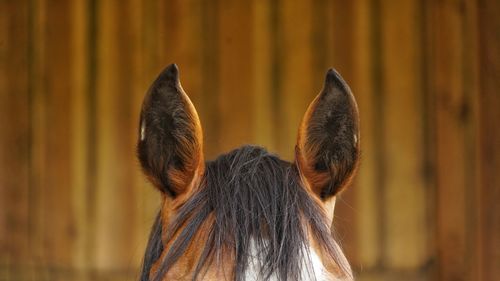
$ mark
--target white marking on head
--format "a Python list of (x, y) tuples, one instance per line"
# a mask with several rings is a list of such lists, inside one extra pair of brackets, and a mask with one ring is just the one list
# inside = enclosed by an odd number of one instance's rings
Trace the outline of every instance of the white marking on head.
[(146, 127), (145, 120), (142, 120), (141, 124), (140, 135), (140, 139), (142, 142), (145, 138), (145, 133)]
[(354, 135), (353, 140), (354, 138), (354, 144), (356, 147), (357, 141), (357, 135)]

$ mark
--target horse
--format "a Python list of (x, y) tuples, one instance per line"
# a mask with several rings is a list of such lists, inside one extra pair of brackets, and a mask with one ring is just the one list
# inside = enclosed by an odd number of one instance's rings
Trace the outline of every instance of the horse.
[(209, 161), (204, 161), (202, 128), (196, 109), (180, 84), (178, 67), (173, 64), (165, 68), (151, 85), (144, 98), (139, 120), (137, 155), (144, 174), (160, 193), (162, 202), (151, 231), (144, 257), (140, 277), (140, 281), (188, 280), (353, 280), (351, 267), (331, 232), (336, 196), (349, 185), (357, 169), (360, 151), (359, 118), (356, 101), (349, 87), (342, 77), (333, 69), (327, 71), (323, 88), (309, 106), (299, 127), (294, 162), (288, 162), (258, 146), (245, 145)]

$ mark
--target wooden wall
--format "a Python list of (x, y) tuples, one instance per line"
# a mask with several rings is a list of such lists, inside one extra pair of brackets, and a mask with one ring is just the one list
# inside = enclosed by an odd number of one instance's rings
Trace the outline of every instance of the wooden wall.
[(199, 111), (205, 132), (205, 152), (209, 158), (245, 143), (257, 143), (291, 160), (298, 124), (308, 104), (321, 88), (326, 68), (334, 66), (350, 84), (360, 106), (363, 156), (360, 172), (353, 187), (342, 195), (335, 216), (337, 232), (359, 280), (496, 280), (500, 275), (500, 132), (500, 6), (497, 0), (386, 0), (245, 1), (169, 0), (72, 0), (0, 0), (0, 280), (131, 280), (136, 279), (146, 240), (160, 198), (140, 173), (134, 149), (141, 100), (150, 83), (164, 66), (175, 61), (180, 67), (182, 83)]

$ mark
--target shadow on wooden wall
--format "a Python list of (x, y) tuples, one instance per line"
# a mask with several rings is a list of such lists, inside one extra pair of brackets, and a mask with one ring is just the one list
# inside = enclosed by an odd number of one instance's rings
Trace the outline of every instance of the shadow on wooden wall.
[(2, 0), (0, 10), (0, 280), (131, 280), (136, 277), (148, 234), (160, 197), (142, 176), (134, 154), (141, 97), (162, 67), (175, 61), (180, 67), (183, 86), (199, 110), (205, 133), (205, 152), (209, 158), (245, 143), (257, 143), (291, 160), (299, 121), (308, 104), (320, 89), (325, 71), (333, 65), (350, 84), (359, 103), (362, 128), (362, 165), (354, 186), (341, 196), (334, 222), (342, 242), (360, 280), (494, 280), (500, 276), (500, 178), (500, 133), (497, 125), (500, 118), (500, 4), (494, 0), (385, 1), (373, 0), (264, 1), (186, 1), (132, 0), (18, 1)]

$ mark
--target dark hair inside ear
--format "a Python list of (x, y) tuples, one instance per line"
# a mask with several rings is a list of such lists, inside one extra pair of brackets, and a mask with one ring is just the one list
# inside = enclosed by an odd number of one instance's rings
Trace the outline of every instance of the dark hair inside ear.
[(316, 163), (315, 163), (314, 167), (316, 171), (321, 172), (326, 172), (328, 171), (328, 167), (324, 160), (320, 160)]
[(173, 197), (186, 191), (195, 176), (196, 171), (203, 168), (202, 137), (201, 126), (195, 109), (188, 97), (184, 92), (179, 81), (178, 68), (174, 65), (170, 65), (159, 75), (150, 88), (144, 99), (141, 115), (138, 145), (137, 146), (138, 156), (144, 172), (155, 186), (161, 191)]
[(300, 164), (302, 173), (318, 196), (324, 199), (334, 195), (342, 190), (354, 172), (358, 161), (359, 148), (358, 139), (358, 115), (356, 102), (347, 84), (336, 71), (331, 69), (327, 73), (323, 89), (309, 107), (304, 117), (299, 131), (297, 160)]

